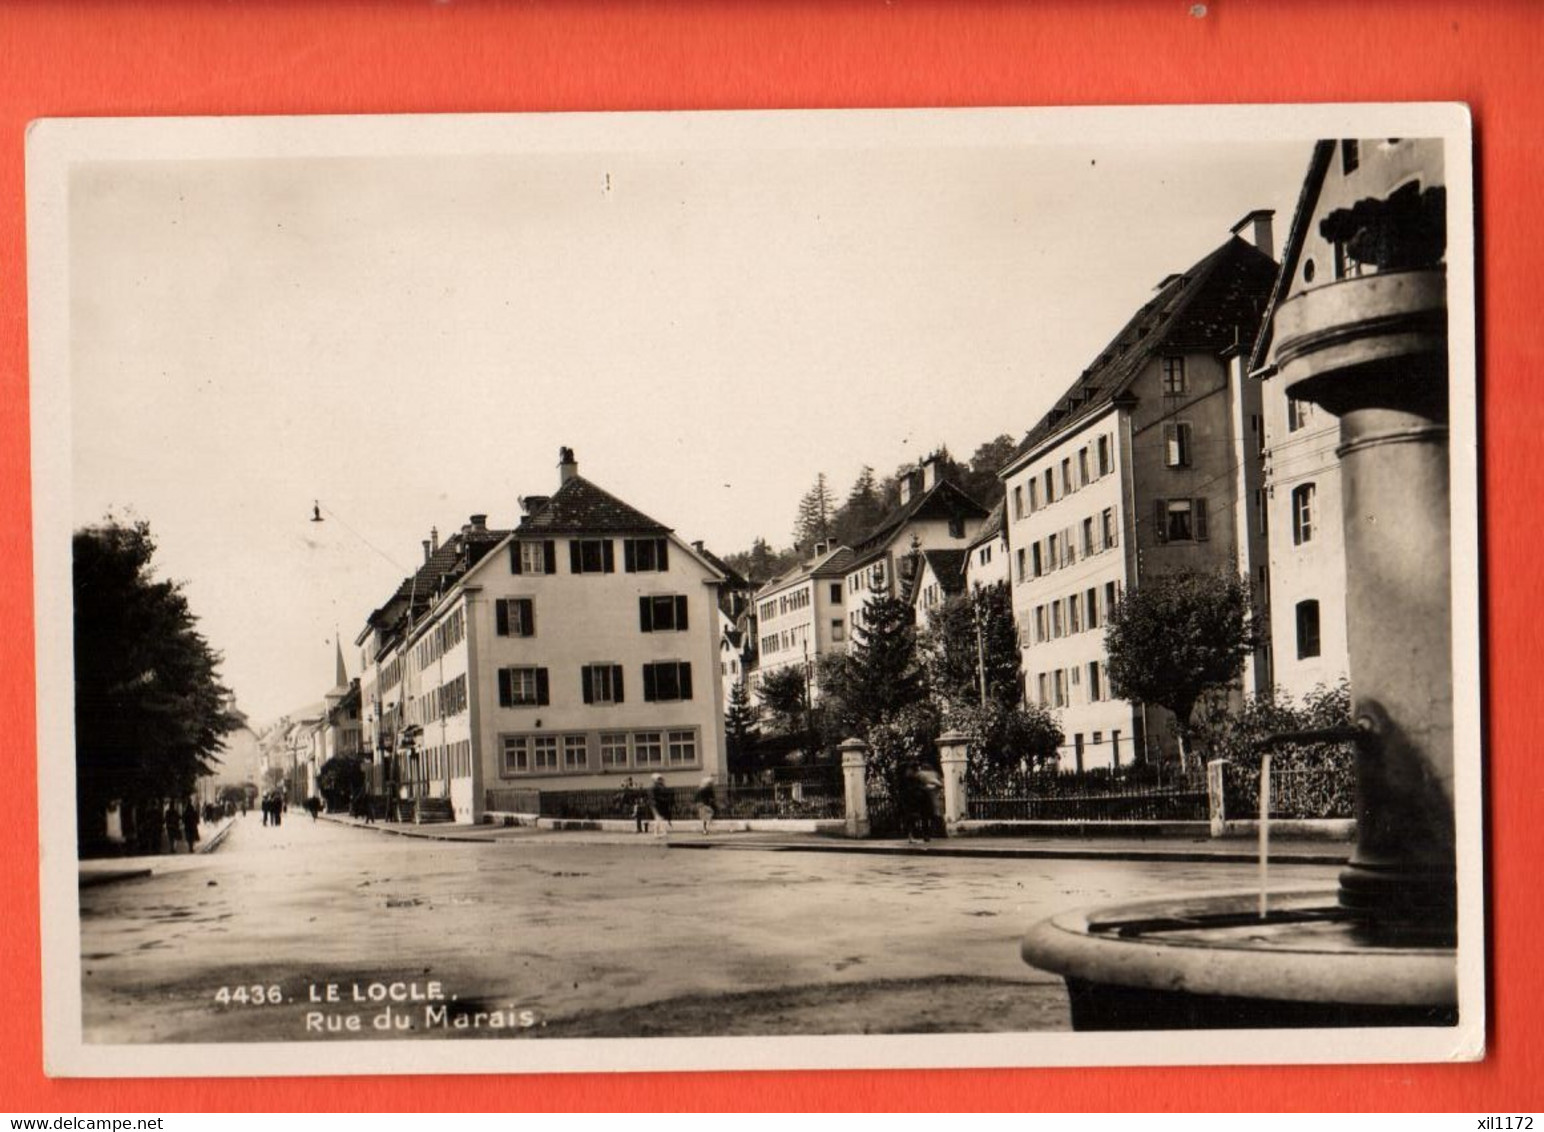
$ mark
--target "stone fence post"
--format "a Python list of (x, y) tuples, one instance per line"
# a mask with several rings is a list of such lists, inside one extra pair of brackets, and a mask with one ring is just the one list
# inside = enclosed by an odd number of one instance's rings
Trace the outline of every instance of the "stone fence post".
[(936, 741), (938, 748), (944, 788), (944, 819), (946, 835), (953, 836), (958, 833), (958, 824), (968, 816), (968, 801), (965, 780), (968, 752), (968, 737), (959, 731), (951, 730), (941, 735)]
[(870, 828), (867, 803), (866, 766), (868, 747), (864, 741), (854, 737), (843, 741), (839, 746), (844, 782), (845, 835), (854, 838), (866, 837)]
[(1228, 759), (1216, 759), (1207, 762), (1207, 788), (1209, 805), (1210, 835), (1215, 838), (1223, 836), (1227, 819), (1225, 793)]

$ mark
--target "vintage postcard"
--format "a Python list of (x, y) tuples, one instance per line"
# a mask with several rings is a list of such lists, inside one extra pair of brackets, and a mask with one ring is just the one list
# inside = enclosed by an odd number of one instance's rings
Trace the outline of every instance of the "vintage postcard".
[(46, 1071), (67, 1076), (1440, 1060), (1484, 1055), (1473, 212), (1470, 121), (1461, 105), (1167, 108), (38, 121), (27, 145)]

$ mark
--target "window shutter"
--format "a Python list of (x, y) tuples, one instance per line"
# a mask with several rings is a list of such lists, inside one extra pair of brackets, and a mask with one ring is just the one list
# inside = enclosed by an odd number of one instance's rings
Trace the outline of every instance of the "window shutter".
[(530, 599), (518, 599), (521, 612), (521, 636), (530, 637), (535, 636), (534, 613), (534, 601)]
[(635, 539), (625, 539), (624, 544), (624, 568), (626, 573), (635, 573), (637, 569), (636, 553), (637, 543)]
[(1119, 529), (1112, 513), (1112, 517), (1109, 529), (1108, 547), (1113, 548), (1119, 546)]
[(510, 542), (510, 572), (517, 575), (522, 573), (522, 565), (521, 561), (522, 545), (518, 540)]
[(645, 702), (655, 702), (657, 698), (656, 689), (655, 666), (651, 664), (644, 664), (643, 669), (643, 697)]
[(1198, 540), (1207, 540), (1209, 536), (1208, 532), (1207, 509), (1207, 500), (1203, 496), (1193, 499), (1194, 537)]
[(511, 672), (507, 669), (501, 668), (498, 672), (498, 689), (499, 705), (503, 707), (512, 706)]
[(621, 665), (612, 665), (612, 686), (613, 702), (619, 704), (624, 701), (623, 688), (623, 669)]
[(556, 574), (555, 540), (544, 540), (543, 544), (544, 562), (544, 572), (548, 574)]
[(1166, 525), (1167, 515), (1167, 507), (1166, 500), (1158, 499), (1155, 503), (1155, 524), (1156, 542), (1163, 543), (1168, 542)]
[(500, 636), (509, 636), (509, 613), (507, 604), (505, 599), (497, 599), (495, 603), (496, 619), (496, 633)]
[(674, 598), (676, 627), (678, 631), (688, 629), (687, 597), (683, 595), (679, 595)]
[(692, 687), (691, 666), (689, 662), (681, 662), (678, 666), (679, 699), (688, 700), (692, 699)]
[(603, 542), (603, 568), (605, 573), (615, 573), (615, 567), (614, 546), (613, 541), (608, 539)]
[(657, 568), (660, 572), (664, 572), (668, 570), (668, 539), (662, 538), (657, 540), (657, 550), (656, 554)]
[(548, 669), (544, 667), (536, 668), (537, 700), (538, 705), (545, 706), (549, 704), (549, 678)]
[(652, 619), (652, 606), (651, 599), (647, 596), (640, 596), (639, 601), (640, 632), (652, 632), (653, 628)]
[(580, 540), (576, 539), (569, 539), (571, 573), (577, 574), (582, 572), (582, 557)]
[(581, 666), (581, 675), (582, 696), (584, 704), (592, 704), (594, 700), (592, 681), (592, 666)]

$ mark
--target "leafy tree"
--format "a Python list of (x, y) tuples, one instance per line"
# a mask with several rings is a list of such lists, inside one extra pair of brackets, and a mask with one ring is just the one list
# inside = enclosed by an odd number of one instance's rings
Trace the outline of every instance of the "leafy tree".
[(1004, 486), (997, 473), (1008, 461), (1016, 451), (1017, 443), (1011, 435), (1003, 434), (990, 441), (981, 444), (972, 455), (968, 466), (956, 481), (966, 493), (989, 509), (1004, 496)]
[(762, 704), (772, 715), (774, 729), (783, 734), (795, 734), (803, 730), (808, 704), (806, 680), (802, 665), (792, 664), (763, 674), (759, 687), (759, 694)]
[(973, 594), (951, 596), (934, 612), (929, 629), (921, 635), (920, 643), (930, 690), (950, 707), (982, 704), (981, 677), (984, 670), (987, 700), (1008, 707), (1022, 699), (1021, 658), (1009, 587), (1006, 581), (977, 589)]
[(835, 510), (824, 472), (818, 474), (816, 482), (802, 498), (799, 505), (793, 537), (796, 543), (808, 550), (818, 541), (830, 541)]
[(936, 740), (941, 731), (942, 719), (938, 707), (930, 700), (920, 699), (899, 707), (867, 729), (863, 735), (869, 747), (867, 771), (870, 778), (878, 782), (891, 797), (899, 797), (902, 772), (908, 761), (922, 765), (937, 765)]
[(834, 724), (851, 735), (864, 735), (872, 727), (893, 717), (900, 709), (926, 699), (927, 691), (919, 659), (911, 604), (878, 591), (871, 594), (861, 622), (854, 632), (852, 646), (846, 655), (831, 655), (822, 659), (821, 680), (826, 705)]
[(735, 682), (731, 690), (725, 713), (725, 729), (728, 759), (731, 766), (738, 766), (748, 761), (755, 742), (756, 713), (751, 703), (746, 683), (742, 679)]
[(345, 811), (366, 783), (365, 761), (358, 756), (340, 755), (327, 760), (317, 771), (317, 785), (329, 811)]
[(73, 562), (78, 836), (82, 849), (94, 849), (103, 842), (107, 804), (115, 799), (126, 801), (125, 812), (136, 812), (161, 799), (191, 795), (198, 778), (214, 772), (224, 736), (241, 725), (228, 689), (219, 682), (219, 656), (196, 629), (197, 621), (178, 583), (155, 580), (152, 562), (155, 546), (147, 523), (124, 524), (110, 517), (103, 525), (78, 530), (73, 537)]
[(1024, 705), (990, 699), (986, 705), (969, 704), (952, 709), (945, 718), (945, 727), (968, 736), (968, 754), (966, 771), (968, 791), (974, 794), (998, 791), (1029, 773), (1054, 763), (1065, 737), (1061, 728), (1048, 709), (1038, 704)]
[(1117, 697), (1158, 705), (1173, 713), (1180, 738), (1182, 762), (1195, 735), (1191, 716), (1204, 694), (1236, 683), (1255, 641), (1248, 586), (1235, 574), (1185, 570), (1149, 577), (1137, 588), (1128, 591), (1109, 613), (1105, 636), (1111, 688)]

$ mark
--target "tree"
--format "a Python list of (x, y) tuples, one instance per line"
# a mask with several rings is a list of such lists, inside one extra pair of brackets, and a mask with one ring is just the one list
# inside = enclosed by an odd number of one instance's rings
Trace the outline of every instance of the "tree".
[(815, 542), (830, 542), (834, 508), (824, 472), (818, 474), (816, 482), (802, 498), (799, 505), (793, 537), (796, 543), (808, 550)]
[(354, 799), (364, 787), (366, 776), (364, 758), (352, 755), (339, 755), (327, 760), (317, 771), (317, 786), (330, 812), (346, 811)]
[(745, 683), (742, 679), (736, 681), (731, 690), (725, 713), (725, 727), (728, 761), (732, 768), (748, 763), (755, 741), (756, 713), (750, 702), (749, 694)]
[(1009, 434), (1002, 434), (992, 440), (980, 445), (971, 457), (968, 467), (957, 482), (966, 493), (990, 509), (1004, 496), (1004, 486), (997, 474), (1013, 455), (1017, 448), (1017, 443)]
[(760, 681), (759, 693), (762, 704), (772, 714), (774, 728), (781, 734), (796, 734), (804, 730), (808, 703), (807, 683), (802, 665), (792, 664), (763, 674)]
[(865, 465), (861, 470), (845, 501), (838, 510), (833, 522), (833, 538), (839, 543), (854, 545), (868, 535), (878, 523), (884, 514), (884, 508), (874, 470), (871, 466)]
[(997, 792), (1020, 779), (1022, 775), (1054, 763), (1065, 734), (1048, 709), (1040, 705), (1026, 705), (989, 700), (986, 705), (969, 704), (950, 710), (943, 723), (947, 728), (964, 734), (968, 740), (966, 773), (968, 790), (971, 794)]
[(132, 815), (193, 792), (197, 779), (213, 772), (225, 735), (241, 726), (229, 690), (218, 681), (219, 656), (196, 630), (196, 620), (178, 583), (155, 580), (152, 562), (155, 546), (147, 523), (123, 524), (110, 517), (103, 525), (78, 530), (73, 537), (73, 563), (78, 835), (82, 850), (98, 848), (105, 837), (105, 809), (114, 799), (125, 803), (124, 812)]
[(1192, 715), (1203, 694), (1235, 683), (1255, 642), (1248, 586), (1237, 574), (1185, 570), (1148, 577), (1139, 588), (1129, 590), (1108, 614), (1105, 637), (1111, 688), (1116, 697), (1158, 705), (1174, 713), (1184, 762), (1193, 736)]
[(1006, 706), (1016, 704), (1022, 698), (1021, 657), (1008, 582), (978, 588), (973, 594), (951, 596), (934, 613), (928, 630), (922, 634), (919, 642), (930, 690), (950, 707), (982, 704), (982, 672), (985, 676), (987, 700)]
[(825, 701), (833, 723), (850, 735), (865, 735), (872, 726), (885, 722), (903, 708), (928, 698), (919, 659), (911, 604), (881, 592), (873, 592), (865, 606), (848, 654), (823, 657), (821, 673)]

